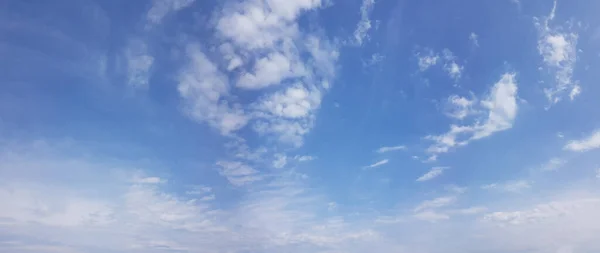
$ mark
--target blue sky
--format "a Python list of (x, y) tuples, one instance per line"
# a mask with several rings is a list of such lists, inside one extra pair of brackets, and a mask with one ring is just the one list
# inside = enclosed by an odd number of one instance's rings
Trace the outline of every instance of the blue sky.
[(0, 252), (189, 252), (250, 253), (292, 252), (520, 252), (588, 253), (600, 251), (600, 147), (599, 86), (600, 48), (600, 21), (596, 14), (600, 3), (590, 0), (415, 1), (411, 0), (272, 0), (222, 1), (169, 0), (141, 1), (7, 1), (0, 5)]

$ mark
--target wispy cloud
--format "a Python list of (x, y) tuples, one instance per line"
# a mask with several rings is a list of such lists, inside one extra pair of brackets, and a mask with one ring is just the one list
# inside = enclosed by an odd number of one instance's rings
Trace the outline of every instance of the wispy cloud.
[(572, 101), (582, 91), (577, 81), (572, 80), (575, 66), (577, 59), (577, 50), (578, 34), (574, 32), (567, 32), (561, 26), (553, 27), (549, 24), (554, 21), (556, 15), (557, 5), (557, 0), (555, 0), (553, 7), (549, 15), (543, 18), (535, 18), (535, 24), (538, 29), (539, 38), (538, 41), (538, 50), (543, 59), (545, 66), (554, 78), (555, 86), (543, 89), (549, 101), (553, 104), (559, 102), (563, 97), (568, 95)]
[(390, 161), (388, 159), (384, 159), (370, 165), (363, 167), (363, 169), (368, 169), (375, 168), (386, 164)]
[(565, 151), (566, 150), (578, 152), (583, 152), (595, 149), (600, 148), (600, 129), (589, 135), (589, 136), (579, 140), (572, 140), (567, 143), (568, 144), (564, 146)]
[(482, 189), (491, 190), (496, 190), (506, 192), (518, 193), (531, 188), (531, 184), (529, 181), (523, 180), (517, 180), (513, 181), (510, 181), (502, 183), (495, 183), (482, 186)]
[(313, 160), (318, 159), (316, 158), (318, 157), (305, 155), (301, 156), (297, 155), (293, 158), (296, 160), (300, 162), (312, 161)]
[(449, 167), (434, 167), (428, 172), (420, 177), (415, 181), (420, 182), (422, 182), (430, 180), (442, 175), (445, 170), (449, 169)]
[(368, 38), (368, 33), (372, 26), (371, 24), (370, 15), (372, 11), (373, 7), (375, 3), (375, 0), (363, 0), (362, 4), (360, 8), (360, 19), (354, 32), (354, 40), (357, 45), (362, 45), (365, 39)]
[(479, 47), (478, 35), (476, 33), (472, 32), (469, 36), (469, 39), (471, 42), (475, 47)]
[(385, 146), (380, 148), (375, 151), (378, 153), (384, 153), (394, 151), (402, 150), (406, 150), (406, 146), (402, 145), (397, 145), (399, 146)]
[(432, 209), (438, 208), (450, 205), (456, 202), (457, 199), (456, 196), (444, 196), (446, 197), (441, 197), (430, 200), (428, 200), (424, 201), (415, 207), (413, 211), (415, 212), (419, 212), (423, 210)]
[(433, 155), (447, 152), (454, 147), (467, 145), (469, 142), (487, 137), (497, 132), (503, 131), (511, 128), (514, 120), (516, 116), (518, 107), (517, 102), (517, 90), (516, 75), (513, 73), (505, 73), (497, 83), (492, 87), (488, 96), (480, 102), (480, 109), (484, 111), (487, 115), (474, 121), (473, 125), (451, 125), (450, 129), (447, 133), (440, 135), (430, 135), (425, 138), (436, 142), (428, 148), (427, 152)]
[(154, 0), (150, 9), (147, 13), (147, 19), (150, 24), (157, 24), (161, 23), (165, 16), (172, 12), (175, 12), (185, 8), (193, 4), (195, 0)]

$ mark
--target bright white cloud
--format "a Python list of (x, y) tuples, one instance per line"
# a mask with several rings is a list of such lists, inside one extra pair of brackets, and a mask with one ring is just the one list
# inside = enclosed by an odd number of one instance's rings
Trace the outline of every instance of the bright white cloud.
[(428, 153), (435, 154), (448, 152), (452, 147), (467, 145), (470, 141), (485, 138), (497, 132), (503, 131), (511, 128), (517, 113), (518, 106), (517, 103), (517, 87), (515, 73), (505, 73), (502, 77), (492, 88), (487, 98), (483, 99), (480, 103), (480, 109), (488, 113), (484, 118), (476, 120), (473, 124), (464, 126), (452, 125), (447, 133), (435, 136), (427, 136), (426, 139), (436, 142), (426, 150)]
[(359, 46), (363, 44), (365, 38), (368, 38), (368, 33), (372, 26), (371, 24), (370, 15), (372, 11), (373, 7), (375, 3), (375, 0), (363, 0), (362, 4), (360, 8), (360, 20), (354, 32), (354, 39), (355, 43), (359, 45)]
[(482, 186), (482, 189), (491, 190), (496, 190), (506, 192), (518, 193), (531, 188), (531, 184), (529, 181), (523, 180), (517, 180), (513, 181), (510, 181), (502, 183), (495, 183)]
[(578, 152), (583, 152), (595, 149), (600, 148), (600, 130), (597, 130), (589, 136), (580, 140), (572, 140), (567, 143), (568, 144), (564, 146), (565, 151), (566, 150)]
[(368, 169), (375, 168), (386, 164), (390, 161), (388, 159), (384, 159), (384, 160), (379, 161), (370, 165), (364, 167), (364, 169)]
[(375, 151), (378, 153), (384, 153), (394, 151), (402, 150), (406, 150), (406, 146), (402, 145), (397, 145), (399, 146), (385, 146), (380, 148)]
[(554, 76), (555, 86), (544, 89), (546, 96), (551, 103), (558, 103), (563, 97), (568, 95), (572, 101), (582, 91), (577, 82), (572, 80), (575, 66), (577, 59), (577, 50), (578, 34), (573, 32), (566, 32), (561, 26), (553, 27), (549, 24), (553, 22), (556, 14), (557, 0), (555, 0), (551, 13), (546, 17), (541, 19), (535, 18), (535, 24), (538, 29), (539, 38), (538, 41), (538, 50), (548, 71)]
[(444, 172), (444, 171), (448, 169), (448, 167), (434, 167), (428, 172), (420, 177), (415, 181), (420, 182), (428, 181), (442, 175)]

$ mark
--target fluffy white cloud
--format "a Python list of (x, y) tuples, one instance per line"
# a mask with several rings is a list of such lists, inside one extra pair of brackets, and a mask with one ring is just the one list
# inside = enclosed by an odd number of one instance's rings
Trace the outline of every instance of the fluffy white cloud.
[(370, 165), (364, 167), (364, 169), (368, 169), (375, 168), (386, 164), (390, 161), (388, 159), (384, 159), (382, 160), (377, 162)]
[(436, 142), (432, 145), (427, 149), (427, 153), (435, 154), (448, 152), (452, 147), (467, 145), (470, 141), (479, 139), (490, 136), (494, 133), (510, 129), (516, 116), (518, 107), (517, 102), (517, 87), (516, 78), (514, 73), (505, 73), (502, 77), (492, 88), (487, 98), (483, 99), (480, 103), (480, 109), (488, 113), (483, 119), (476, 120), (473, 125), (460, 126), (456, 125), (451, 125), (449, 131), (445, 134), (434, 136), (428, 136), (425, 138)]
[(125, 56), (127, 63), (127, 74), (128, 84), (134, 88), (139, 88), (143, 89), (148, 87), (150, 73), (149, 73), (155, 59), (148, 53), (147, 46), (144, 42), (137, 40), (131, 42), (125, 51)]
[(178, 78), (178, 90), (180, 95), (184, 100), (186, 113), (195, 119), (204, 122), (219, 130), (223, 134), (228, 134), (245, 126), (248, 120), (242, 109), (238, 105), (230, 106), (224, 97), (228, 95), (230, 87), (226, 75), (220, 72), (216, 65), (207, 58), (205, 54), (201, 51), (199, 45), (188, 45), (186, 52), (190, 62), (181, 71)]
[(567, 143), (564, 147), (565, 150), (575, 151), (578, 152), (582, 152), (600, 148), (600, 130), (597, 130), (589, 136), (580, 140), (572, 140)]
[(443, 174), (444, 171), (448, 169), (448, 167), (434, 167), (428, 172), (420, 177), (415, 181), (420, 182), (422, 182), (430, 180), (435, 178)]
[(482, 189), (493, 190), (495, 190), (507, 192), (518, 193), (531, 188), (531, 184), (529, 181), (523, 180), (518, 180), (514, 181), (510, 181), (502, 183), (495, 183), (482, 186)]
[(384, 153), (394, 151), (402, 150), (406, 150), (406, 146), (402, 145), (397, 145), (399, 146), (385, 146), (380, 148), (375, 151), (378, 153)]
[(363, 0), (362, 4), (360, 8), (360, 16), (361, 18), (354, 32), (354, 40), (357, 45), (362, 45), (365, 39), (368, 38), (368, 33), (372, 26), (371, 23), (370, 17), (369, 17), (375, 3), (375, 0)]
[(451, 78), (456, 80), (460, 78), (464, 69), (464, 66), (460, 66), (456, 61), (456, 57), (454, 55), (450, 50), (446, 49), (444, 49), (443, 54), (445, 60), (444, 69), (448, 74)]
[(573, 32), (567, 32), (561, 27), (551, 27), (550, 23), (554, 20), (556, 12), (557, 0), (555, 0), (551, 13), (546, 17), (541, 19), (535, 18), (535, 24), (538, 29), (539, 36), (538, 43), (538, 50), (548, 71), (554, 76), (555, 86), (544, 89), (546, 96), (551, 103), (558, 103), (563, 97), (568, 95), (572, 101), (582, 91), (577, 82), (572, 80), (574, 70), (577, 59), (577, 50), (578, 34)]

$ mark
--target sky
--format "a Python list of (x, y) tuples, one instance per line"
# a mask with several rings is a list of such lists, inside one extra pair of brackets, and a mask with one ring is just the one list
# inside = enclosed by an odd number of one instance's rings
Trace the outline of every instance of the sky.
[(449, 0), (445, 1), (389, 0), (147, 0), (139, 1), (93, 0), (22, 1), (0, 0), (0, 251), (15, 253), (40, 252), (72, 253), (171, 252), (232, 253), (355, 253), (363, 252), (458, 253), (600, 253), (600, 118), (597, 112), (600, 102), (600, 19), (597, 14), (600, 2), (592, 0)]

